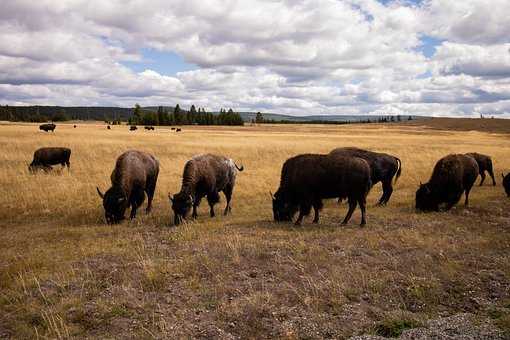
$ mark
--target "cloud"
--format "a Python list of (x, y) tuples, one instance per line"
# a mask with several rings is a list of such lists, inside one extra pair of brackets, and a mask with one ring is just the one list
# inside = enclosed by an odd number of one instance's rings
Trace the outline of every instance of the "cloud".
[[(0, 103), (131, 106), (137, 102), (143, 105), (197, 105), (212, 109), (231, 107), (237, 110), (258, 110), (297, 114), (345, 114), (386, 113), (444, 115), (477, 115), (481, 112), (491, 112), (503, 116), (509, 116), (510, 64), (508, 37), (510, 30), (505, 13), (510, 12), (508, 0), (495, 0), (489, 5), (483, 0), (450, 1), (434, 0), (419, 2), (392, 1), (384, 4), (374, 0), (290, 0), (282, 1), (258, 0), (193, 0), (119, 1), (76, 0), (67, 2), (18, 0), (5, 2), (0, 17)], [(157, 50), (161, 55), (175, 53), (198, 69), (167, 75), (154, 62), (141, 72), (134, 72), (124, 61), (144, 62), (141, 50), (148, 48)], [(435, 53), (424, 55), (423, 47), (429, 40), (438, 42)]]

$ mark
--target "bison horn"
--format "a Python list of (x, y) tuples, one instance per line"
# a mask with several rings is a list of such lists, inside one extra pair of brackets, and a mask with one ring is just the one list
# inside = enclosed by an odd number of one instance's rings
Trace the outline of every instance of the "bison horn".
[(169, 201), (170, 200), (173, 204), (174, 200), (174, 199), (171, 194), (168, 194)]
[(193, 204), (194, 202), (193, 197), (190, 193), (189, 198), (189, 199)]
[(103, 200), (104, 198), (104, 194), (102, 193), (101, 192), (99, 188), (97, 186), (96, 189), (99, 195)]
[(501, 175), (504, 180), (504, 176), (505, 177), (503, 173)]
[(269, 190), (270, 196), (273, 200), (274, 198), (275, 200), (275, 198), (272, 192), (270, 191)]

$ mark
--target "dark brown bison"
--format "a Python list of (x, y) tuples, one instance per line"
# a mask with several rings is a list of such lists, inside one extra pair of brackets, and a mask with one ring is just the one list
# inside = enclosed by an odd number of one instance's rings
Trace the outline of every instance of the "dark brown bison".
[(44, 131), (47, 132), (51, 131), (54, 132), (56, 125), (52, 123), (48, 123), (44, 124), (41, 124), (39, 127), (39, 129)]
[(506, 176), (502, 174), (502, 179), (503, 186), (508, 197), (510, 197), (510, 174), (509, 172)]
[(481, 177), (481, 181), (479, 185), (482, 186), (485, 179), (486, 178), (485, 171), (487, 171), (490, 176), (491, 177), (493, 182), (493, 186), (497, 185), (496, 184), (495, 177), (494, 177), (492, 160), (490, 156), (477, 153), (467, 153), (466, 155), (473, 157), (476, 161), (478, 165), (479, 169), (479, 173)]
[(181, 132), (182, 131), (181, 128), (176, 128), (175, 132), (176, 131), (177, 132)]
[(302, 154), (289, 159), (283, 164), (281, 175), (280, 186), (273, 197), (273, 213), (275, 221), (290, 221), (299, 209), (299, 217), (294, 224), (299, 225), (302, 221), (303, 217), (308, 215), (313, 206), (315, 214), (313, 222), (318, 224), (319, 218), (319, 212), (322, 207), (322, 199), (333, 198), (348, 198), (349, 209), (342, 223), (346, 224), (350, 219), (358, 203), (362, 212), (361, 225), (366, 225), (366, 197), (371, 187), (370, 168), (368, 162), (361, 158), (336, 155)]
[(148, 202), (146, 213), (150, 212), (159, 171), (159, 162), (154, 156), (142, 151), (131, 150), (124, 153), (118, 157), (115, 167), (111, 175), (111, 180), (112, 186), (103, 194), (98, 187), (97, 192), (103, 200), (106, 221), (110, 224), (117, 223), (123, 220), (126, 209), (131, 206), (130, 218), (133, 219), (136, 215), (137, 208), (141, 206), (145, 198), (144, 192), (147, 192)]
[(133, 131), (137, 130), (137, 126), (130, 126), (130, 129), (128, 130)]
[(147, 130), (155, 130), (153, 126), (145, 126), (144, 129)]
[(226, 198), (226, 206), (224, 212), (225, 215), (231, 211), (231, 200), (233, 191), (235, 184), (237, 171), (243, 171), (244, 167), (238, 167), (233, 160), (222, 156), (210, 154), (196, 155), (186, 163), (184, 169), (181, 189), (179, 193), (169, 197), (174, 215), (174, 221), (175, 225), (180, 224), (187, 216), (193, 207), (192, 217), (197, 218), (197, 208), (205, 195), (210, 207), (210, 216), (215, 217), (214, 205), (220, 201), (219, 192), (223, 192)]
[(61, 164), (64, 168), (66, 165), (69, 170), (70, 168), (70, 159), (71, 151), (69, 148), (59, 147), (45, 147), (39, 149), (34, 152), (33, 159), (28, 168), (30, 172), (34, 172), (40, 169), (48, 172), (52, 170), (52, 165)]
[(109, 131), (111, 129), (110, 125), (108, 125), (107, 128)]
[(464, 191), (465, 193), (465, 205), (467, 206), (469, 202), (469, 193), (478, 175), (479, 171), (478, 164), (472, 157), (461, 154), (451, 154), (439, 160), (434, 167), (432, 175), (428, 183), (424, 184), (420, 184), (420, 186), (416, 193), (416, 208), (425, 211), (439, 211), (440, 204), (446, 203), (446, 210), (451, 209), (460, 199)]
[(73, 128), (77, 128), (77, 126), (75, 125), (73, 125)]
[(346, 147), (342, 148), (337, 148), (330, 152), (331, 155), (348, 156), (352, 156), (361, 158), (367, 161), (371, 169), (371, 181), (372, 185), (382, 182), (383, 193), (379, 200), (378, 205), (386, 205), (392, 194), (393, 190), (392, 181), (395, 176), (395, 183), (400, 176), (402, 171), (402, 167), (400, 159), (394, 156), (387, 154), (374, 152), (353, 147)]

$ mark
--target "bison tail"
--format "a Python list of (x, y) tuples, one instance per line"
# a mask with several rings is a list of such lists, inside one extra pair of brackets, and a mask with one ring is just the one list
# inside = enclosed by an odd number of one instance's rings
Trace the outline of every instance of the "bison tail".
[(234, 161), (234, 164), (237, 170), (241, 172), (244, 170), (244, 166), (242, 164), (240, 168)]
[(401, 161), (400, 159), (396, 157), (396, 158), (398, 165), (398, 171), (397, 169), (395, 180), (394, 182), (396, 185), (397, 181), (401, 175), (402, 170), (402, 166)]

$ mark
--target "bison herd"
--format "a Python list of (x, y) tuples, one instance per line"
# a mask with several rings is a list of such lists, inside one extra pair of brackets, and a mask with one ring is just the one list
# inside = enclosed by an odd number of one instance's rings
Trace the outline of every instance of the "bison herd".
[[(296, 226), (314, 209), (313, 223), (319, 223), (319, 213), (323, 206), (323, 199), (347, 199), (349, 208), (342, 224), (348, 223), (358, 204), (361, 211), (361, 225), (366, 225), (366, 198), (373, 185), (381, 182), (383, 192), (377, 204), (387, 205), (393, 191), (392, 185), (402, 174), (402, 164), (400, 159), (394, 156), (351, 147), (333, 149), (329, 154), (303, 154), (292, 157), (285, 161), (282, 168), (279, 188), (271, 195), (274, 220), (291, 222), (299, 211)], [(225, 215), (231, 212), (231, 201), (237, 173), (244, 170), (244, 166), (239, 166), (231, 159), (219, 155), (203, 154), (192, 157), (184, 166), (181, 189), (178, 193), (168, 196), (174, 216), (174, 224), (178, 225), (188, 218), (190, 212), (193, 219), (198, 216), (197, 209), (204, 196), (209, 204), (211, 218), (215, 216), (214, 205), (220, 201), (219, 193), (223, 192), (226, 199)], [(437, 162), (427, 183), (421, 184), (416, 192), (415, 208), (422, 211), (439, 211), (441, 207), (449, 211), (465, 194), (465, 206), (469, 204), (469, 194), (478, 176), (481, 176), (480, 186), (484, 181), (486, 171), (496, 186), (491, 157), (476, 153), (446, 155)], [(102, 198), (106, 222), (110, 224), (122, 222), (126, 211), (130, 207), (130, 219), (135, 218), (137, 209), (142, 205), (146, 193), (148, 200), (146, 212), (150, 212), (159, 173), (159, 161), (152, 155), (142, 151), (130, 150), (119, 156), (111, 176), (111, 186), (104, 194), (97, 188), (98, 195)], [(37, 149), (28, 168), (33, 173), (38, 170), (51, 171), (53, 165), (59, 164), (70, 169), (70, 148), (54, 147)], [(503, 179), (502, 183), (506, 193), (510, 198), (510, 172)]]

